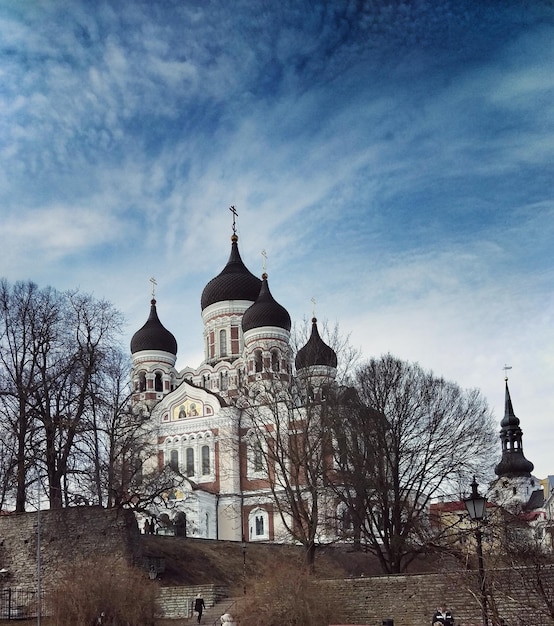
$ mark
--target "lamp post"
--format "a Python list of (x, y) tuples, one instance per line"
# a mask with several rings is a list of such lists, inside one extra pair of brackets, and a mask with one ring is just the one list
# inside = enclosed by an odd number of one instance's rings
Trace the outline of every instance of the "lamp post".
[(242, 542), (243, 565), (243, 592), (245, 596), (246, 594), (246, 550), (247, 546), (246, 541)]
[(482, 532), (479, 523), (485, 518), (487, 501), (485, 497), (480, 495), (478, 491), (478, 485), (474, 476), (471, 486), (472, 490), (471, 495), (463, 500), (468, 513), (471, 519), (477, 522), (475, 532), (477, 548), (478, 565), (483, 626), (488, 626), (487, 594), (486, 581), (482, 545)]

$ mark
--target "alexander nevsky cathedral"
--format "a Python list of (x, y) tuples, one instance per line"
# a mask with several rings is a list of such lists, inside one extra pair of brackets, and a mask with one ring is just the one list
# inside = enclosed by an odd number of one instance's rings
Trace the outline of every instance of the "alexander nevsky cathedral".
[(256, 388), (264, 385), (286, 383), (294, 375), (307, 374), (333, 380), (336, 373), (337, 359), (335, 352), (321, 340), (314, 317), (310, 339), (294, 356), (290, 344), (291, 319), (286, 309), (273, 298), (265, 271), (260, 279), (250, 272), (241, 259), (234, 221), (230, 254), (224, 268), (204, 287), (201, 297), (201, 312), (203, 323), (204, 360), (198, 368), (186, 367), (180, 371), (176, 371), (177, 342), (173, 334), (163, 326), (158, 315), (156, 300), (152, 297), (149, 318), (131, 339), (133, 402), (133, 411), (146, 417), (158, 450), (157, 458), (149, 460), (160, 468), (168, 466), (185, 479), (167, 494), (166, 506), (152, 512), (153, 516), (186, 519), (186, 534), (197, 537), (243, 541), (281, 541), (285, 534), (264, 476), (263, 464), (256, 454), (255, 446), (248, 445), (250, 433), (243, 418), (245, 398), (254, 396)]
[[(133, 412), (142, 416), (156, 453), (144, 462), (143, 469), (171, 469), (179, 479), (178, 487), (166, 490), (157, 506), (148, 511), (152, 517), (172, 524), (179, 520), (187, 536), (238, 541), (286, 541), (288, 536), (268, 484), (263, 461), (252, 442), (254, 437), (246, 412), (258, 393), (271, 386), (287, 385), (292, 378), (309, 380), (314, 394), (321, 394), (324, 385), (334, 384), (337, 368), (337, 354), (320, 338), (316, 317), (312, 319), (311, 334), (306, 344), (294, 354), (291, 345), (291, 319), (286, 309), (273, 298), (265, 271), (260, 279), (250, 272), (241, 259), (234, 220), (230, 254), (222, 270), (203, 289), (200, 302), (203, 325), (204, 359), (199, 366), (176, 371), (177, 342), (173, 334), (161, 324), (153, 293), (149, 318), (131, 339)], [(523, 455), (522, 432), (514, 413), (506, 381), (506, 411), (500, 430), (502, 458), (496, 469), (497, 478), (492, 485), (496, 500), (534, 509), (533, 497), (544, 501), (542, 489), (531, 473), (534, 466)], [(339, 511), (327, 511), (330, 518), (339, 516)]]

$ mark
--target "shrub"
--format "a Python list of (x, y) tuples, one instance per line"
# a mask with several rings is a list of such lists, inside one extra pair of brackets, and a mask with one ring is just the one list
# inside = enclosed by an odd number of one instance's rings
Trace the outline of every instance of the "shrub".
[(331, 616), (337, 617), (337, 607), (332, 607), (331, 600), (321, 589), (307, 570), (288, 564), (278, 564), (272, 563), (267, 566), (265, 571), (252, 582), (248, 584), (248, 593), (244, 602), (238, 611), (241, 626), (305, 626), (319, 626), (331, 623)]
[[(48, 596), (47, 601), (56, 626), (95, 626), (100, 623), (104, 626), (153, 626), (156, 609), (157, 589), (143, 571), (131, 566), (123, 558), (109, 557), (101, 557), (73, 563), (66, 568), (55, 587)], [(97, 620), (102, 615), (101, 622)]]

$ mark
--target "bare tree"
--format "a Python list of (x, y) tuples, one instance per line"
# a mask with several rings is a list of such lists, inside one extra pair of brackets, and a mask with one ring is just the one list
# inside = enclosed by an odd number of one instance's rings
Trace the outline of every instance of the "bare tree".
[(489, 466), (496, 440), (491, 413), (484, 398), (477, 390), (464, 391), (457, 385), (425, 371), (418, 365), (404, 362), (390, 355), (370, 361), (358, 368), (355, 377), (355, 391), (342, 395), (327, 415), (330, 427), (334, 434), (334, 475), (331, 484), (344, 512), (343, 525), (378, 558), (384, 571), (388, 573), (401, 573), (417, 555), (428, 550), (436, 540), (428, 526), (428, 504), (437, 496), (461, 492), (462, 486)]
[(121, 315), (108, 303), (78, 292), (61, 293), (51, 288), (40, 289), (33, 283), (17, 283), (12, 287), (4, 280), (0, 288), (1, 323), (0, 366), (2, 409), (12, 432), (12, 463), (16, 477), (16, 511), (24, 510), (27, 497), (26, 491), (30, 476), (36, 481), (36, 473), (46, 473), (50, 506), (56, 509), (69, 503), (74, 475), (80, 463), (78, 445), (90, 423), (86, 418), (93, 405), (93, 382), (103, 371), (112, 348), (116, 343), (121, 324)]
[[(317, 544), (327, 539), (330, 495), (327, 485), (332, 459), (330, 431), (324, 418), (326, 404), (340, 378), (345, 376), (359, 355), (358, 351), (352, 348), (347, 337), (343, 337), (336, 326), (330, 332), (324, 323), (322, 334), (340, 357), (337, 367), (305, 367), (286, 382), (264, 372), (258, 384), (251, 384), (245, 395), (248, 400), (242, 411), (241, 422), (243, 438), (251, 464), (258, 464), (263, 471), (265, 488), (269, 491), (273, 508), (277, 512), (285, 533), (304, 546), (307, 567), (313, 569)], [(295, 330), (291, 342), (296, 348), (306, 345), (308, 334), (307, 327)], [(325, 345), (327, 351), (331, 346)]]
[(299, 402), (299, 390), (294, 385), (286, 389), (265, 391), (257, 395), (258, 402), (253, 403), (243, 411), (242, 421), (248, 435), (245, 439), (252, 461), (265, 475), (264, 483), (270, 492), (273, 506), (278, 513), (282, 524), (288, 535), (305, 547), (306, 565), (313, 568), (320, 521), (326, 463), (324, 452), (325, 439), (321, 427), (320, 412), (315, 404), (307, 406)]
[(509, 623), (519, 626), (530, 626), (534, 624), (554, 624), (554, 555), (552, 551), (551, 538), (548, 533), (550, 525), (543, 517), (543, 513), (539, 511), (529, 511), (522, 507), (506, 508), (498, 505), (490, 508), (487, 518), (481, 522), (486, 566), (486, 592), (489, 617), (493, 624)]
[(3, 443), (9, 451), (10, 460), (6, 468), (8, 474), (6, 478), (12, 480), (15, 491), (15, 507), (18, 512), (24, 511), (29, 480), (29, 470), (36, 462), (31, 442), (36, 436), (37, 423), (34, 415), (30, 408), (37, 390), (38, 365), (37, 356), (41, 346), (48, 345), (49, 340), (48, 335), (53, 313), (58, 302), (57, 294), (51, 289), (40, 290), (33, 282), (16, 283), (13, 287), (3, 279), (0, 285), (1, 328), (0, 335), (0, 393), (3, 422), (6, 426), (6, 438)]

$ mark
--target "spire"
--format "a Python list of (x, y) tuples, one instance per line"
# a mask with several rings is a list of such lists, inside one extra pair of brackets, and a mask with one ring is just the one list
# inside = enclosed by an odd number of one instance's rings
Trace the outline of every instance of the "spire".
[(522, 438), (523, 434), (520, 425), (520, 421), (515, 414), (508, 385), (508, 378), (506, 375), (505, 380), (505, 413), (501, 423), (500, 437), (502, 449), (502, 458), (495, 468), (495, 472), (497, 476), (510, 478), (517, 477), (530, 477), (534, 467), (533, 463), (527, 460), (523, 453)]

